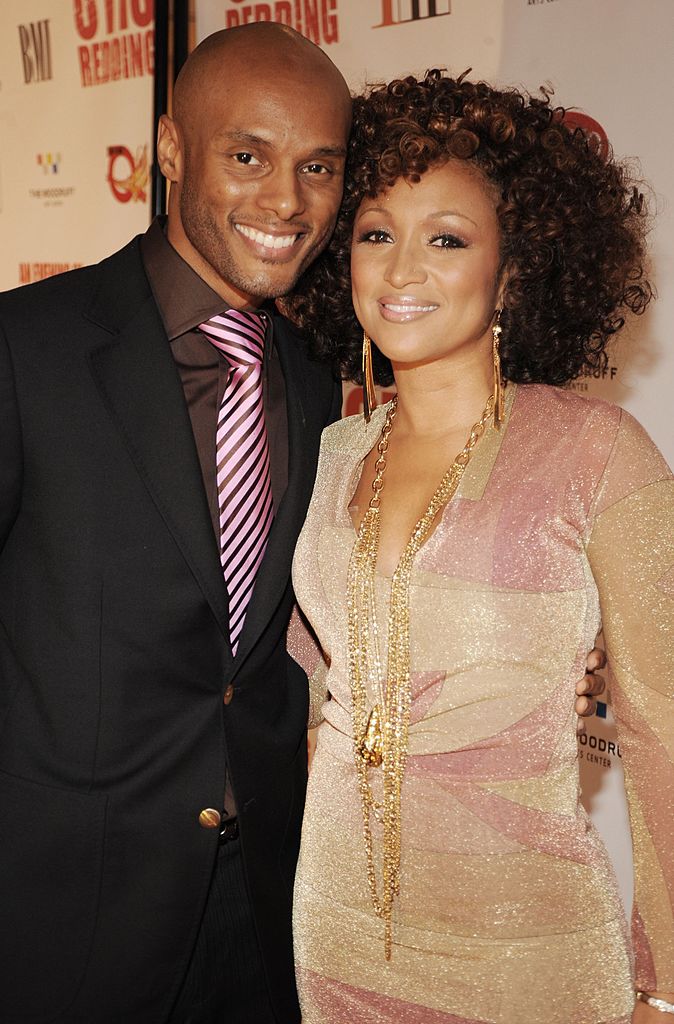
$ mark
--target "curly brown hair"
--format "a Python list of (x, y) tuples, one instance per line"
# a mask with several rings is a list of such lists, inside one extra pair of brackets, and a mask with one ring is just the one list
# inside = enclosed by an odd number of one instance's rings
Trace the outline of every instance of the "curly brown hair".
[[(565, 109), (552, 106), (549, 92), (542, 90), (539, 98), (430, 69), (422, 80), (411, 77), (374, 87), (355, 101), (344, 196), (334, 235), (326, 251), (303, 275), (289, 304), (290, 315), (309, 332), (314, 356), (337, 363), (344, 379), (360, 381), (362, 332), (352, 308), (349, 266), (353, 220), (363, 198), (378, 195), (402, 177), (416, 183), (427, 170), (453, 158), (474, 162), (501, 196), (497, 209), (501, 233), (501, 268), (507, 268), (508, 282), (502, 318), (501, 353), (504, 378), (514, 381), (564, 384), (586, 369), (605, 366), (607, 341), (623, 326), (625, 311), (641, 314), (654, 294), (644, 272), (644, 242), (648, 219), (642, 195), (627, 167), (599, 148), (594, 137), (564, 122)], [(373, 347), (376, 382), (385, 385), (392, 382), (391, 364)]]

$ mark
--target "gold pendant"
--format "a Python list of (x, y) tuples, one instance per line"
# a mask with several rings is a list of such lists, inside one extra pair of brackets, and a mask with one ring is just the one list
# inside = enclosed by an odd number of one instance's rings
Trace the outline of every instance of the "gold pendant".
[(381, 714), (379, 705), (375, 704), (370, 713), (365, 732), (358, 745), (358, 754), (366, 765), (373, 767), (381, 767), (383, 756), (383, 743), (381, 725)]

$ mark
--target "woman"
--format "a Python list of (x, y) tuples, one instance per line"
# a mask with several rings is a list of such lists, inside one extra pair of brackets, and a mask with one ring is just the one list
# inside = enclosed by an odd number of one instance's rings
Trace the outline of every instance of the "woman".
[[(638, 424), (619, 408), (557, 387), (605, 360), (604, 349), (628, 310), (641, 313), (652, 295), (642, 269), (645, 210), (623, 167), (606, 158), (548, 102), (433, 72), (376, 89), (358, 102), (345, 201), (333, 243), (298, 299), (297, 314), (351, 379), (367, 373), (369, 338), (378, 383), (395, 383), (396, 397), (365, 421), (352, 416), (325, 431), (314, 495), (294, 561), (297, 598), (321, 645), (325, 670), (313, 679), (320, 701), (329, 690), (310, 779), (295, 897), (296, 960), (304, 1024), (351, 1021), (417, 1024), (646, 1024), (674, 1011), (673, 702), (674, 483), (665, 462)], [(636, 881), (633, 968), (623, 913), (607, 854), (579, 801), (573, 684), (601, 623), (613, 671), (612, 700), (620, 730), (633, 830)]]

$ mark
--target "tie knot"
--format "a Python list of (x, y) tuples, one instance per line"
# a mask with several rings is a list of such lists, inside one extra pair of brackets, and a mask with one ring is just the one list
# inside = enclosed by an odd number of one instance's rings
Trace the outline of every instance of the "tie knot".
[(221, 351), (232, 365), (244, 366), (262, 363), (266, 331), (265, 318), (260, 314), (236, 310), (228, 310), (199, 325), (199, 327), (213, 345)]

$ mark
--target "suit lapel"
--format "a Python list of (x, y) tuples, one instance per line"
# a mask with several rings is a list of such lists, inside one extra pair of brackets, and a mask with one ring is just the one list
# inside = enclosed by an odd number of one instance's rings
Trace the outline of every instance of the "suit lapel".
[[(180, 380), (158, 312), (145, 278), (138, 254), (136, 267), (122, 266), (104, 276), (103, 286), (87, 316), (113, 336), (90, 352), (90, 367), (101, 396), (151, 497), (208, 602), (229, 646), (227, 597), (190, 421)], [(122, 298), (127, 282), (135, 293), (131, 300)], [(111, 259), (120, 259), (128, 249)]]
[(274, 332), (286, 388), (288, 427), (289, 462), (288, 485), (275, 516), (263, 561), (260, 567), (246, 617), (235, 661), (237, 668), (243, 663), (259, 639), (283, 597), (288, 583), (295, 546), (313, 487), (315, 466), (323, 421), (313, 422), (309, 387), (306, 377), (307, 365), (297, 340), (288, 329), (282, 327)]

